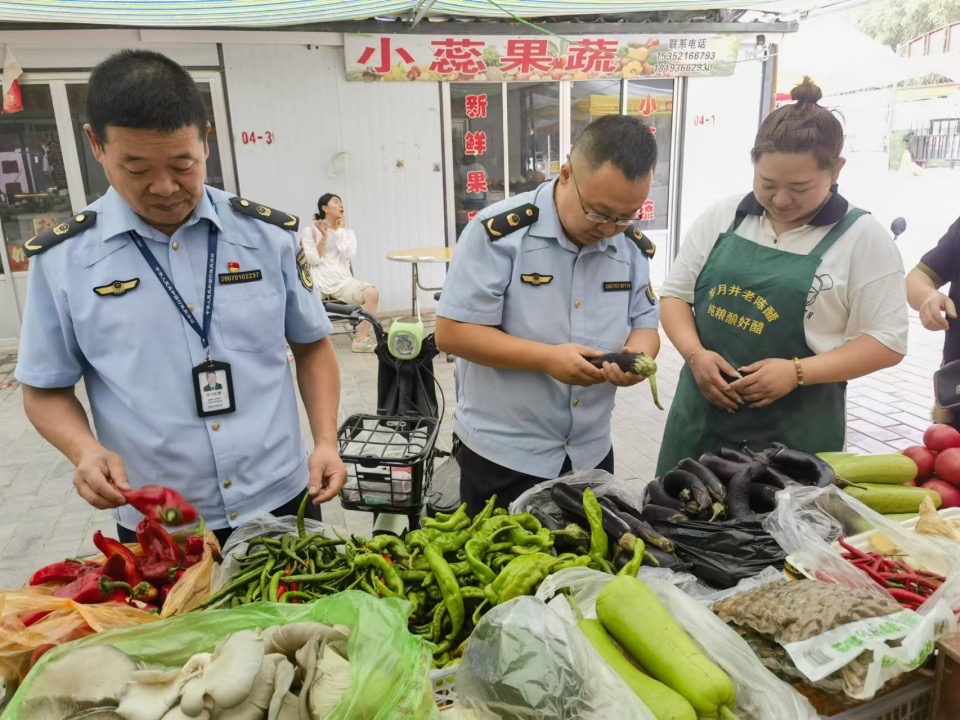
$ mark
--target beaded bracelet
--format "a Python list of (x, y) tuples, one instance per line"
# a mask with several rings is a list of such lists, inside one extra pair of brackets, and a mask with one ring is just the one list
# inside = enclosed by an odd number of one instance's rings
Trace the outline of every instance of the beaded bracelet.
[(804, 387), (804, 375), (800, 359), (798, 357), (794, 357), (793, 360), (796, 370), (797, 375), (798, 387)]
[(688, 355), (686, 359), (686, 363), (689, 365), (696, 353), (703, 349), (701, 346), (693, 351)]

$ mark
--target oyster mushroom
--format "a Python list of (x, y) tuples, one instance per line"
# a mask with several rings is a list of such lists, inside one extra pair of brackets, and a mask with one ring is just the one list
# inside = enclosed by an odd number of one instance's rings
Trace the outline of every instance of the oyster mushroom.
[(219, 645), (200, 675), (189, 680), (183, 689), (179, 710), (189, 717), (208, 717), (204, 702), (209, 698), (217, 709), (221, 710), (234, 708), (242, 703), (249, 695), (260, 672), (264, 657), (264, 642), (256, 631), (248, 630), (233, 634)]
[(120, 702), (117, 712), (125, 720), (161, 720), (170, 709), (178, 703), (181, 691), (188, 678), (181, 669), (160, 670), (150, 669), (135, 672), (127, 684)]
[(125, 653), (109, 645), (89, 645), (72, 651), (40, 667), (40, 673), (30, 686), (26, 699), (43, 698), (69, 698), (75, 701), (111, 701), (103, 704), (116, 706), (128, 681), (137, 668), (133, 660)]

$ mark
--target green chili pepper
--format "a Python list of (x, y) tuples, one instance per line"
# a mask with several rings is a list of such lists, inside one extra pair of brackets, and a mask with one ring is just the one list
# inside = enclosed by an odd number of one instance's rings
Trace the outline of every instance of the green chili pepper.
[(593, 561), (590, 557), (586, 555), (582, 556), (576, 556), (562, 560), (558, 558), (551, 572), (557, 572), (560, 570), (575, 567), (586, 567)]
[(492, 583), (495, 579), (496, 575), (483, 561), (483, 556), (489, 549), (490, 543), (487, 539), (474, 537), (466, 542), (465, 549), (466, 560), (475, 576), (484, 585)]
[(298, 537), (302, 539), (306, 537), (305, 520), (305, 514), (307, 505), (310, 501), (311, 497), (308, 492), (304, 492), (304, 494), (298, 509), (296, 517), (296, 524), (298, 535)]
[[(556, 561), (554, 556), (543, 553), (528, 555), (522, 555), (515, 558), (502, 570), (490, 587), (496, 599), (495, 604), (500, 604), (516, 597), (531, 594), (535, 588), (550, 572)], [(488, 599), (491, 593), (487, 593)]]
[(457, 532), (442, 534), (435, 538), (431, 544), (443, 553), (451, 553), (460, 550), (471, 537), (471, 533), (467, 530), (462, 530)]
[(609, 549), (609, 540), (603, 528), (602, 517), (603, 512), (592, 489), (588, 487), (583, 492), (583, 508), (590, 527), (590, 556), (599, 563), (606, 560)]
[(637, 538), (633, 549), (633, 557), (621, 569), (618, 574), (632, 577), (636, 577), (643, 560), (645, 549), (645, 543), (639, 538)]
[(259, 568), (254, 568), (232, 578), (218, 591), (197, 606), (198, 609), (209, 608), (225, 597), (231, 597), (241, 587), (245, 585), (262, 572)]
[(291, 575), (286, 578), (286, 582), (295, 583), (325, 583), (338, 580), (349, 576), (353, 570), (345, 569), (311, 574)]
[(461, 594), (465, 600), (473, 600), (477, 599), (482, 600), (486, 600), (486, 595), (482, 587), (474, 586), (467, 586), (465, 587), (461, 587)]
[(436, 530), (444, 532), (453, 532), (461, 529), (471, 524), (470, 519), (466, 512), (467, 503), (463, 503), (454, 514), (442, 521), (438, 519), (427, 518), (423, 520), (422, 524), (423, 528)]
[(366, 547), (371, 551), (379, 554), (388, 553), (397, 557), (407, 557), (410, 555), (409, 551), (401, 538), (388, 534), (376, 536), (366, 543)]
[(475, 516), (469, 527), (470, 532), (475, 532), (478, 527), (490, 517), (491, 517), (496, 506), (496, 495), (494, 495), (489, 498), (482, 511)]
[(506, 509), (501, 507), (496, 507), (493, 512), (493, 516), (503, 516), (507, 515), (507, 511)]
[(478, 624), (483, 614), (490, 602), (488, 598), (485, 598), (477, 607), (474, 611), (471, 619), (474, 627)]
[(447, 613), (447, 608), (444, 603), (439, 603), (436, 607), (434, 611), (431, 628), (431, 640), (436, 643), (439, 643), (442, 635), (444, 618)]
[(442, 549), (435, 544), (429, 544), (424, 551), (442, 594), (444, 604), (451, 620), (452, 628), (447, 637), (452, 641), (462, 629), (465, 617), (465, 611), (463, 599), (457, 581), (456, 576), (444, 558)]
[(439, 531), (428, 529), (417, 529), (406, 534), (406, 543), (408, 547), (420, 548), (424, 548), (437, 537), (440, 535)]
[(283, 555), (293, 563), (294, 567), (304, 565), (305, 561), (297, 555), (293, 548), (296, 543), (295, 537), (287, 535), (282, 538), (282, 544), (281, 548)]
[(404, 584), (395, 567), (385, 558), (381, 555), (372, 553), (362, 555), (358, 555), (354, 560), (354, 566), (361, 570), (368, 569), (376, 570), (383, 579), (383, 584), (392, 596), (401, 598), (405, 598), (405, 593)]
[(278, 570), (271, 578), (268, 590), (267, 599), (271, 602), (277, 602), (278, 598), (279, 584), (284, 575), (285, 570)]
[(428, 577), (429, 573), (428, 571), (420, 570), (413, 570), (399, 569), (398, 573), (401, 579), (406, 583), (417, 583), (422, 584), (424, 580)]
[(289, 603), (293, 600), (300, 600), (311, 601), (316, 597), (315, 594), (303, 591), (287, 591), (277, 600), (281, 603)]

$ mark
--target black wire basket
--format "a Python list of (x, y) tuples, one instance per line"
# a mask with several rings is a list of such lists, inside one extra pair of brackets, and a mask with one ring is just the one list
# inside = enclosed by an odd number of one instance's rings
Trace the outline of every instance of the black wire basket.
[(406, 514), (421, 508), (432, 479), (434, 450), (439, 428), (438, 419), (421, 416), (390, 416), (359, 414), (350, 417), (339, 427), (338, 436), (339, 453), (347, 470), (347, 481), (340, 494), (342, 508), (353, 510)]

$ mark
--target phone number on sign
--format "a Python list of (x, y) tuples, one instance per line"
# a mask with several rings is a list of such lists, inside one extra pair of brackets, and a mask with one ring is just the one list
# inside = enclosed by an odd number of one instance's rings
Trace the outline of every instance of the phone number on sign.
[(655, 66), (655, 73), (658, 75), (681, 74), (710, 73), (715, 69), (715, 66), (710, 64), (691, 64), (669, 63), (661, 63)]
[(675, 62), (686, 63), (700, 61), (712, 61), (716, 59), (716, 52), (710, 51), (682, 51), (678, 52), (660, 53), (657, 59), (666, 62)]

